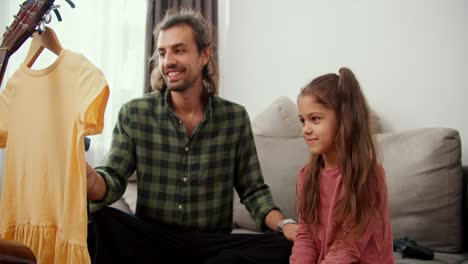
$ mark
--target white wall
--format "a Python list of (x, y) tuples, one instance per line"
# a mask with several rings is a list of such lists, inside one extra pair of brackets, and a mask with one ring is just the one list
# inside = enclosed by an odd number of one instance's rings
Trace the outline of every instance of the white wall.
[(330, 72), (337, 72), (340, 66), (348, 66), (355, 72), (372, 108), (379, 114), (384, 131), (396, 131), (424, 127), (449, 127), (458, 129), (461, 135), (464, 155), (461, 160), (468, 165), (468, 87), (466, 75), (468, 68), (468, 0), (394, 0), (390, 1), (376, 0), (296, 0), (292, 1), (276, 0), (237, 0), (232, 1), (220, 1), (220, 52), (221, 96), (245, 105), (252, 119), (278, 96), (285, 95), (295, 100), (299, 89), (316, 76)]

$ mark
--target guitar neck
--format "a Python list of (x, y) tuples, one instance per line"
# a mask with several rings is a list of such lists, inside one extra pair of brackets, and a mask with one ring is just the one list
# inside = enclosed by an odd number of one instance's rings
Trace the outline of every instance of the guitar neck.
[(0, 87), (1, 85), (6, 71), (7, 65), (10, 55), (10, 53), (8, 49), (6, 48), (0, 48)]

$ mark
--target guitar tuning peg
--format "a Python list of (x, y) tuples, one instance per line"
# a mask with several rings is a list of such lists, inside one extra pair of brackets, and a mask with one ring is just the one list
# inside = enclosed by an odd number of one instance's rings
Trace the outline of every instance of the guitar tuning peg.
[(44, 32), (45, 32), (45, 26), (44, 22), (40, 22), (37, 27), (36, 30), (37, 31), (41, 34)]
[(51, 13), (50, 15), (50, 11), (49, 11), (44, 15), (44, 19), (43, 19), (46, 24), (49, 24), (51, 22), (52, 18)]

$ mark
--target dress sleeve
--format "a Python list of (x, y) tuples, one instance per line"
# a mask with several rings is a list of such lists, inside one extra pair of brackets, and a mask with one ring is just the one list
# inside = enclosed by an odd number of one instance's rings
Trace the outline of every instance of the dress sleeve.
[[(290, 258), (290, 264), (309, 263), (317, 263), (318, 257), (318, 251), (317, 247), (308, 230), (301, 216), (299, 216), (299, 222), (298, 229), (296, 234), (296, 238), (292, 249), (292, 254)], [(308, 173), (306, 165), (299, 173), (297, 183), (297, 200), (301, 199), (299, 194), (303, 186), (304, 179)]]
[(8, 135), (9, 112), (11, 93), (8, 88), (8, 85), (0, 94), (0, 148), (5, 148), (6, 146)]
[(79, 120), (84, 126), (87, 135), (92, 135), (102, 133), (104, 122), (104, 114), (109, 95), (109, 88), (107, 83), (101, 70), (100, 70), (88, 61), (89, 60), (84, 59), (83, 65), (80, 69), (80, 73), (78, 73), (78, 82), (79, 86), (78, 89), (79, 93), (78, 95), (80, 104), (79, 107)]

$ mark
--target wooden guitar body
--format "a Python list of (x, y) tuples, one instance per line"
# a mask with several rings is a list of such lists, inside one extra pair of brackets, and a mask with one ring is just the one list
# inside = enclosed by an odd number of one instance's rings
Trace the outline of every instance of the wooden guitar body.
[(36, 260), (34, 255), (32, 251), (26, 246), (18, 242), (10, 240), (0, 240), (0, 264), (35, 264)]

